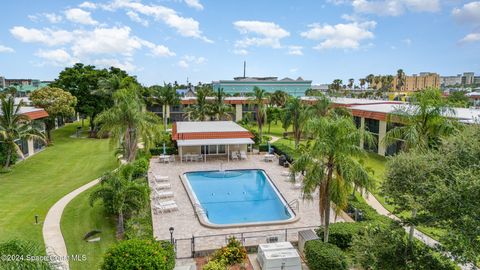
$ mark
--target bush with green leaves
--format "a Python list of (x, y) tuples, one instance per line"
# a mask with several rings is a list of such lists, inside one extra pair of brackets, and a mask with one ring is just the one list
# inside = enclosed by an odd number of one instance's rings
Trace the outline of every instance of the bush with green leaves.
[(247, 257), (247, 252), (244, 246), (235, 237), (229, 238), (227, 246), (223, 247), (218, 250), (213, 254), (212, 259), (213, 260), (224, 262), (228, 265), (233, 265), (244, 262)]
[[(354, 236), (360, 234), (364, 229), (367, 223), (361, 222), (339, 222), (330, 225), (329, 229), (329, 243), (333, 244), (342, 249), (346, 249), (351, 247)], [(323, 241), (324, 232), (321, 226), (316, 232), (320, 239)]]
[[(151, 156), (152, 155), (156, 156), (164, 154), (163, 146), (157, 146), (150, 149)], [(168, 155), (173, 155), (178, 153), (177, 148), (173, 147), (165, 147), (165, 153)]]
[(347, 270), (348, 266), (347, 259), (345, 253), (338, 247), (334, 245), (329, 243), (325, 243), (320, 240), (312, 240), (305, 243), (305, 255), (309, 269), (314, 270), (329, 270), (333, 269), (338, 270)]
[[(26, 256), (44, 256), (43, 252), (43, 248), (35, 243), (30, 241), (20, 240), (15, 239), (0, 243), (0, 254), (1, 258), (0, 265), (0, 269), (19, 269), (52, 270), (56, 269), (55, 265), (50, 262), (42, 260), (34, 260), (32, 259), (28, 260)], [(17, 256), (12, 258), (11, 256)]]
[(216, 260), (211, 260), (206, 264), (204, 265), (202, 269), (205, 270), (226, 270), (227, 268), (227, 266), (225, 262)]
[[(0, 166), (4, 167), (7, 157), (7, 152), (8, 150), (6, 144), (0, 142)], [(10, 162), (11, 164), (15, 164), (18, 159), (18, 155), (14, 154), (12, 156), (11, 154)]]
[(146, 176), (149, 166), (149, 160), (146, 158), (141, 158), (137, 159), (133, 162), (131, 164), (133, 168), (133, 173), (132, 171), (133, 178), (137, 178), (139, 177)]
[(283, 140), (282, 139), (272, 143), (272, 147), (273, 146), (275, 153), (277, 153), (279, 155), (285, 155), (287, 159), (290, 163), (292, 163), (294, 159), (298, 157), (298, 153), (296, 151), (294, 147), (289, 145), (289, 141)]
[(166, 241), (157, 241), (152, 239), (148, 240), (132, 239), (119, 242), (119, 243), (108, 250), (104, 256), (104, 260), (101, 269), (105, 270), (132, 269), (155, 270), (172, 270), (175, 266), (175, 253), (173, 247), (173, 245)]

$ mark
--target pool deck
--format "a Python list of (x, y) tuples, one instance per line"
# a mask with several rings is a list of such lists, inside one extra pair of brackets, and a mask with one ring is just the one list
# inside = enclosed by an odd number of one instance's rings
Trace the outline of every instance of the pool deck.
[[(242, 232), (246, 239), (244, 244), (249, 245), (265, 242), (267, 237), (279, 237), (279, 241), (284, 241), (285, 229), (288, 229), (288, 241), (296, 241), (299, 229), (295, 228), (318, 227), (321, 223), (318, 207), (318, 197), (313, 200), (302, 200), (301, 189), (292, 189), (293, 185), (281, 174), (288, 169), (278, 166), (278, 159), (271, 162), (265, 162), (262, 155), (249, 155), (247, 160), (236, 161), (212, 160), (205, 162), (195, 162), (181, 163), (177, 161), (169, 164), (159, 163), (157, 158), (153, 157), (150, 161), (150, 171), (157, 175), (168, 176), (171, 187), (170, 191), (174, 192), (174, 197), (164, 200), (174, 200), (178, 206), (178, 211), (167, 213), (162, 213), (152, 210), (153, 233), (155, 238), (161, 240), (170, 240), (169, 227), (175, 228), (173, 236), (177, 240), (177, 256), (188, 255), (190, 251), (190, 243), (187, 239), (195, 236), (197, 240), (195, 246), (195, 250), (212, 250), (225, 245), (225, 236), (216, 237), (212, 235), (226, 234), (239, 236)], [(196, 171), (218, 170), (222, 164), (224, 170), (241, 169), (263, 169), (274, 183), (287, 202), (299, 199), (299, 208), (294, 210), (299, 219), (293, 223), (283, 224), (275, 224), (233, 228), (209, 228), (204, 226), (199, 222), (189, 197), (180, 177), (184, 172)], [(336, 217), (332, 210), (331, 222), (340, 222), (345, 221), (340, 217)], [(150, 185), (154, 185), (152, 175), (149, 174)], [(256, 232), (269, 230), (269, 232)], [(152, 195), (152, 205), (154, 200)]]

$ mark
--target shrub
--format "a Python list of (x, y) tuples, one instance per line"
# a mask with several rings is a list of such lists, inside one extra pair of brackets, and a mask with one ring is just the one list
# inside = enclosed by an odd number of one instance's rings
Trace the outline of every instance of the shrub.
[(278, 154), (279, 155), (285, 155), (288, 161), (288, 162), (292, 163), (293, 161), (298, 155), (295, 150), (293, 146), (288, 145), (288, 141), (284, 140), (279, 140), (273, 143), (272, 142), (273, 149), (274, 147), (274, 152)]
[(363, 216), (363, 221), (374, 223), (383, 224), (388, 226), (390, 224), (395, 222), (391, 219), (385, 216), (378, 214), (378, 212), (366, 203), (363, 199), (364, 198), (359, 199), (355, 196), (356, 197), (351, 197), (349, 198), (348, 207), (352, 211), (354, 207), (355, 208), (361, 212)]
[(305, 245), (305, 255), (309, 269), (314, 270), (329, 270), (333, 269), (340, 270), (347, 270), (348, 266), (346, 257), (344, 253), (341, 249), (334, 245), (329, 243), (325, 243), (320, 240), (314, 240), (308, 241)]
[(259, 147), (259, 151), (262, 152), (267, 152), (268, 150), (268, 145), (266, 144), (260, 144)]
[(205, 270), (226, 270), (227, 268), (227, 266), (223, 261), (211, 260), (206, 264), (204, 265), (202, 269)]
[(136, 214), (132, 215), (125, 223), (125, 239), (150, 239), (153, 234), (152, 220), (151, 215), (150, 207), (145, 207), (147, 208), (143, 209)]
[[(33, 256), (43, 256), (43, 248), (33, 242), (22, 240), (9, 240), (0, 244), (0, 269), (33, 269), (52, 270), (56, 268), (54, 264), (50, 262), (41, 260), (27, 260), (25, 257), (28, 255)], [(22, 256), (25, 258), (23, 260), (13, 258), (12, 260), (8, 257), (9, 255)], [(5, 254), (7, 257), (3, 257)]]
[[(6, 162), (7, 152), (7, 148), (6, 144), (0, 142), (0, 166), (4, 166)], [(10, 163), (11, 164), (15, 164), (18, 159), (18, 156), (15, 151), (11, 156)]]
[(136, 178), (144, 176), (147, 174), (149, 166), (149, 160), (145, 158), (140, 158), (132, 162), (132, 174), (133, 178)]
[(225, 264), (230, 265), (234, 265), (240, 263), (242, 263), (247, 257), (247, 252), (246, 250), (238, 240), (233, 237), (230, 237), (227, 246), (220, 249), (215, 252), (212, 257), (213, 260), (225, 262)]
[[(362, 222), (339, 222), (330, 225), (329, 230), (329, 243), (333, 244), (342, 249), (346, 249), (352, 246), (353, 236), (360, 234), (363, 230), (366, 224)], [(316, 232), (320, 239), (323, 241), (323, 236), (324, 230), (321, 226)]]
[[(158, 147), (151, 148), (150, 151), (151, 155), (162, 155), (163, 153), (163, 146), (156, 146)], [(177, 154), (177, 148), (173, 147), (166, 147), (166, 154), (171, 155)]]
[(175, 255), (173, 247), (169, 242), (163, 241), (133, 239), (123, 241), (109, 249), (104, 256), (104, 261), (101, 268), (105, 270), (130, 269), (172, 270), (175, 265)]

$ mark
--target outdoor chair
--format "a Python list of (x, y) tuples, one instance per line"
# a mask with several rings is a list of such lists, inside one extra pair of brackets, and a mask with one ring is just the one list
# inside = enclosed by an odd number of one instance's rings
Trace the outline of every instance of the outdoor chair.
[(247, 156), (245, 151), (240, 151), (240, 158), (243, 160), (247, 159)]
[(178, 211), (178, 207), (177, 204), (173, 203), (174, 204), (163, 204), (157, 203), (155, 204), (154, 205), (154, 210), (157, 210), (161, 212), (162, 213), (176, 211)]
[(159, 184), (154, 187), (158, 190), (169, 189), (171, 188), (171, 184), (170, 183), (167, 183), (163, 184)]
[(236, 151), (232, 151), (231, 154), (232, 161), (233, 160), (238, 160), (239, 158)]
[(167, 176), (158, 175), (154, 173), (152, 173), (155, 181), (158, 182), (167, 182), (169, 179), (169, 177)]
[(168, 191), (160, 192), (154, 189), (154, 197), (157, 198), (161, 199), (173, 197), (174, 195), (175, 194), (171, 191)]

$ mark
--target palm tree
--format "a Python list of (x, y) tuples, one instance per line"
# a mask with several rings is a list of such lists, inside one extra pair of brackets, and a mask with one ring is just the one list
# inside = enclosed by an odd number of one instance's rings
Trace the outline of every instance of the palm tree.
[(363, 91), (366, 81), (366, 79), (362, 78), (360, 80), (359, 78), (360, 83), (360, 87)]
[(114, 102), (114, 106), (98, 115), (95, 120), (97, 124), (101, 124), (100, 134), (109, 134), (113, 144), (120, 142), (123, 153), (123, 158), (130, 162), (135, 159), (138, 148), (138, 143), (143, 142), (145, 148), (149, 148), (155, 143), (156, 139), (160, 136), (161, 130), (160, 118), (155, 114), (146, 110), (144, 102), (139, 96), (138, 89), (133, 84), (128, 87), (117, 91), (113, 96)]
[(310, 117), (312, 116), (310, 112), (312, 108), (310, 105), (303, 103), (299, 97), (292, 97), (287, 100), (284, 111), (285, 115), (285, 124), (291, 124), (293, 129), (294, 136), (295, 142), (295, 148), (297, 149), (299, 145), (304, 129), (305, 125)]
[(214, 101), (211, 105), (211, 113), (217, 121), (222, 120), (231, 120), (232, 118), (231, 114), (232, 110), (232, 106), (230, 104), (226, 104), (225, 101), (225, 94), (223, 90), (219, 88), (216, 93)]
[[(306, 126), (306, 131), (312, 140), (308, 142), (306, 147), (300, 149), (300, 156), (294, 163), (292, 167), (292, 172), (305, 172), (303, 180), (303, 191), (307, 199), (312, 199), (312, 195), (318, 187), (319, 191), (318, 197), (321, 220), (324, 226), (324, 241), (328, 243), (330, 218), (331, 201), (335, 202), (335, 210), (339, 211), (345, 208), (347, 204), (348, 195), (354, 184), (363, 185), (363, 188), (369, 188), (372, 182), (367, 171), (357, 159), (366, 153), (359, 145), (360, 138), (367, 134), (356, 128), (350, 117), (342, 117), (332, 116), (326, 117), (316, 118), (309, 120)], [(366, 139), (370, 140), (372, 136), (368, 135)]]
[(268, 106), (266, 110), (266, 122), (268, 126), (268, 133), (270, 134), (271, 127), (271, 123), (275, 121), (279, 120), (280, 109), (279, 107), (269, 106)]
[(405, 83), (405, 74), (403, 70), (404, 69), (398, 69), (397, 72), (397, 82), (396, 87), (397, 91), (401, 91)]
[(124, 222), (125, 216), (127, 216), (133, 212), (141, 210), (147, 204), (148, 196), (148, 187), (141, 180), (145, 179), (133, 179), (133, 170), (128, 168), (129, 165), (124, 165), (114, 172), (110, 172), (106, 174), (101, 178), (100, 183), (101, 184), (90, 196), (90, 204), (92, 207), (97, 200), (102, 200), (107, 212), (117, 216), (117, 229), (116, 234), (118, 239), (122, 239), (124, 234)]
[(185, 118), (191, 121), (204, 121), (208, 120), (209, 115), (211, 115), (211, 106), (212, 105), (207, 102), (207, 96), (209, 91), (205, 88), (202, 88), (196, 91), (196, 103), (187, 107), (185, 110)]
[(439, 143), (441, 138), (455, 132), (457, 128), (456, 121), (452, 118), (454, 111), (450, 108), (438, 89), (428, 88), (420, 92), (416, 93), (413, 97), (412, 105), (406, 105), (397, 107), (390, 117), (389, 121), (396, 120), (394, 121), (403, 125), (395, 127), (387, 132), (384, 141), (385, 145), (389, 145), (395, 143), (399, 140), (403, 142), (403, 148), (407, 151), (413, 148), (425, 149), (435, 147)]
[(279, 107), (284, 107), (289, 95), (285, 92), (280, 90), (276, 90), (270, 97), (270, 104)]
[(166, 130), (168, 125), (167, 108), (174, 105), (180, 104), (180, 98), (175, 89), (169, 84), (167, 84), (162, 87), (158, 86), (152, 86), (151, 89), (153, 91), (153, 95), (154, 95), (157, 102), (157, 103), (162, 105), (162, 110), (163, 124), (164, 130)]
[(262, 141), (263, 135), (262, 129), (266, 119), (266, 107), (265, 103), (266, 95), (266, 91), (255, 86), (253, 90), (254, 92), (254, 103), (256, 106), (256, 116), (258, 128), (259, 137)]
[(351, 78), (347, 81), (349, 81), (348, 86), (349, 89), (353, 89), (354, 81), (356, 81), (352, 78)]
[(369, 74), (365, 79), (368, 84), (368, 87), (371, 88), (371, 85), (374, 81), (375, 76), (373, 74)]
[(45, 134), (32, 127), (30, 119), (25, 114), (20, 114), (20, 110), (24, 105), (23, 99), (18, 105), (15, 105), (14, 97), (10, 94), (9, 96), (0, 98), (1, 109), (0, 118), (0, 143), (4, 143), (7, 149), (5, 165), (3, 166), (7, 169), (10, 165), (12, 156), (16, 152), (21, 158), (25, 158), (19, 146), (15, 142), (19, 140), (37, 139), (47, 144)]

